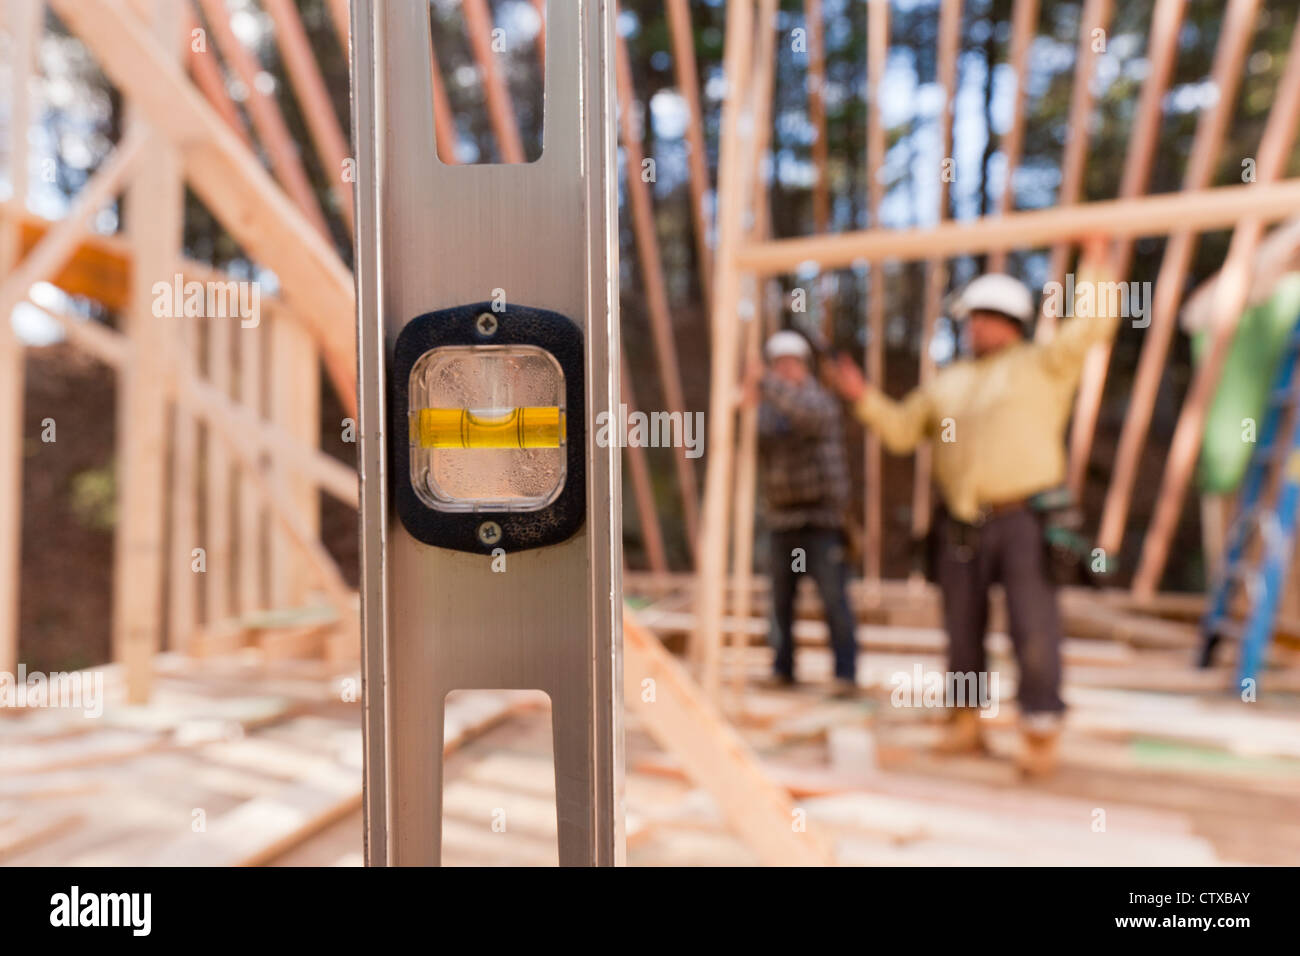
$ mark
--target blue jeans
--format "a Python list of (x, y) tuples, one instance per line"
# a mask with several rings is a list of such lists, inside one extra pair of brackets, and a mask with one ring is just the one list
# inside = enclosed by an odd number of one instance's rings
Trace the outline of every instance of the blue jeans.
[(770, 567), (772, 602), (770, 642), (775, 648), (774, 670), (777, 675), (788, 678), (794, 677), (794, 641), (793, 634), (794, 600), (803, 567), (811, 575), (818, 589), (825, 612), (834, 657), (836, 678), (853, 681), (855, 677), (857, 652), (854, 619), (846, 594), (847, 578), (844, 540), (841, 530), (826, 528), (807, 527), (791, 531), (778, 531), (771, 534), (771, 558)]

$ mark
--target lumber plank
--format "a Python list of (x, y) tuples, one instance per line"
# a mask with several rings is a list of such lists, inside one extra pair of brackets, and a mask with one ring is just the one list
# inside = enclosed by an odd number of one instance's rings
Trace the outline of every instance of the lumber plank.
[(251, 256), (278, 275), (287, 302), (317, 340), (344, 408), (355, 415), (355, 295), (351, 277), (336, 254), (287, 198), (256, 159), (189, 82), (178, 66), (167, 61), (125, 7), (123, 0), (49, 0), (53, 9), (96, 57), (105, 74), (183, 151), (187, 181), (212, 213)]
[[(830, 853), (815, 833), (793, 831), (793, 807), (788, 795), (768, 780), (754, 755), (736, 731), (719, 716), (679, 664), (652, 635), (626, 614), (624, 618), (624, 654), (625, 698), (642, 720), (647, 731), (663, 746), (676, 754), (693, 778), (711, 793), (731, 826), (767, 865), (819, 865), (829, 863)], [(646, 689), (653, 686), (653, 699), (646, 700)]]
[(781, 274), (813, 262), (825, 269), (847, 268), (860, 261), (916, 261), (940, 255), (951, 256), (1028, 248), (1047, 244), (1059, 237), (1078, 240), (1099, 232), (1126, 239), (1164, 235), (1182, 230), (1205, 231), (1231, 227), (1244, 218), (1272, 222), (1294, 217), (1300, 210), (1300, 179), (1289, 179), (1270, 184), (1259, 183), (1169, 193), (1130, 199), (1095, 201), (1064, 208), (1051, 208), (943, 223), (929, 227), (897, 229), (880, 228), (818, 236), (769, 240), (747, 244), (736, 252), (736, 268), (764, 275)]
[[(178, 337), (174, 317), (158, 317), (153, 289), (156, 282), (168, 280), (182, 247), (184, 227), (184, 186), (179, 151), (138, 112), (132, 109), (131, 126), (145, 144), (123, 201), (127, 235), (135, 250), (129, 309), (123, 318), (127, 344), (127, 360), (118, 370), (118, 489), (113, 572), (113, 653), (125, 666), (128, 702), (139, 704), (147, 700), (152, 688), (152, 657), (162, 649), (167, 501), (167, 358)], [(179, 63), (183, 40), (178, 6), (165, 0), (154, 0), (146, 6), (146, 18), (158, 46), (168, 58)]]

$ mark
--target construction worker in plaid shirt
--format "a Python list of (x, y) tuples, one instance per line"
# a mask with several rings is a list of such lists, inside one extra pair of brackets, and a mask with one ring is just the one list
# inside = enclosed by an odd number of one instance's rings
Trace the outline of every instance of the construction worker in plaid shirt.
[(844, 523), (850, 488), (839, 402), (819, 384), (811, 368), (812, 352), (807, 340), (795, 331), (780, 331), (765, 343), (766, 370), (760, 365), (746, 371), (745, 401), (758, 405), (759, 473), (767, 526), (770, 530), (771, 620), (770, 641), (775, 648), (773, 684), (795, 684), (793, 621), (796, 590), (805, 571), (813, 578), (824, 605), (833, 653), (837, 696), (852, 696), (856, 691), (856, 651), (854, 618), (846, 594), (847, 577)]

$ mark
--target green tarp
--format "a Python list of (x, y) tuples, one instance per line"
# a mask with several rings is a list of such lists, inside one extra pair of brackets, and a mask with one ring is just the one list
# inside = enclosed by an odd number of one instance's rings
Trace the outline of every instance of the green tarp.
[[(1300, 273), (1291, 273), (1282, 278), (1270, 299), (1249, 309), (1243, 314), (1228, 355), (1221, 380), (1208, 414), (1199, 467), (1199, 481), (1203, 492), (1228, 493), (1234, 491), (1242, 480), (1250, 458), (1261, 431), (1268, 398), (1284, 343), (1300, 316)], [(1199, 363), (1208, 347), (1208, 331), (1201, 331), (1192, 338), (1193, 359)]]

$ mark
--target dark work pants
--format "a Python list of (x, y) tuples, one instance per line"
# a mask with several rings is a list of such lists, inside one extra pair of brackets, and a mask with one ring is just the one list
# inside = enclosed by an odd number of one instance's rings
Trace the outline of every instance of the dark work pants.
[(818, 589), (825, 612), (834, 657), (836, 678), (852, 681), (855, 677), (856, 655), (855, 623), (846, 595), (847, 573), (844, 539), (841, 530), (807, 527), (796, 530), (772, 532), (770, 570), (772, 594), (771, 642), (775, 649), (774, 670), (776, 674), (792, 678), (794, 674), (794, 641), (793, 634), (794, 602), (799, 581), (806, 573), (811, 575)]
[(1001, 583), (1005, 592), (1009, 630), (1019, 669), (1018, 702), (1022, 714), (1058, 714), (1065, 709), (1060, 695), (1062, 630), (1055, 586), (1048, 576), (1042, 528), (1038, 516), (1027, 507), (992, 516), (978, 527), (962, 524), (946, 515), (940, 516), (936, 577), (942, 594), (944, 621), (949, 640), (949, 667), (954, 673), (984, 672), (987, 667), (984, 640), (988, 622), (989, 590), (994, 583)]

